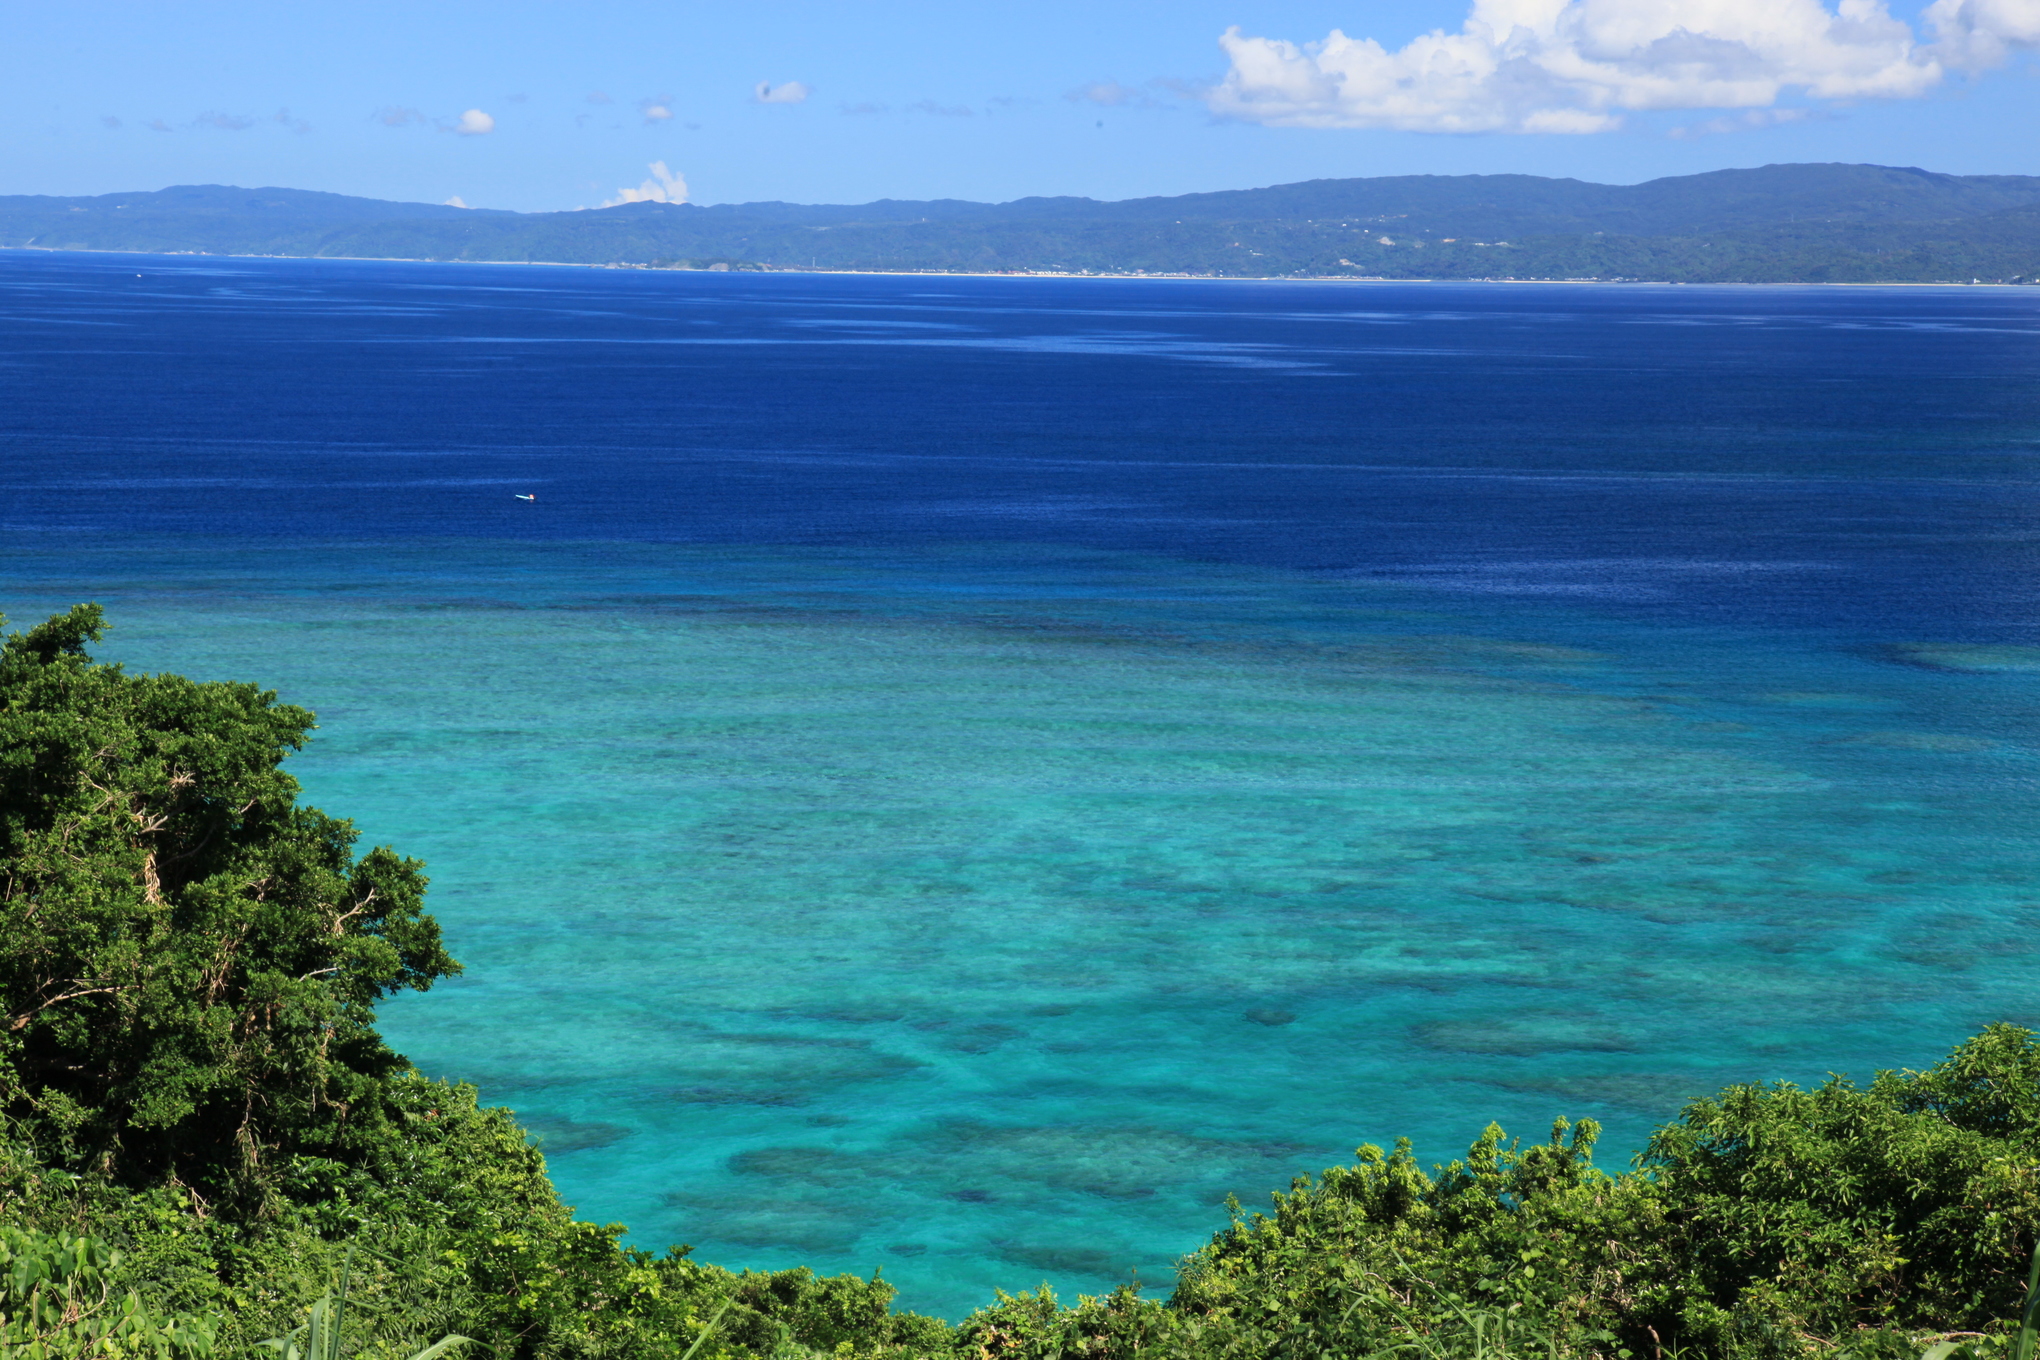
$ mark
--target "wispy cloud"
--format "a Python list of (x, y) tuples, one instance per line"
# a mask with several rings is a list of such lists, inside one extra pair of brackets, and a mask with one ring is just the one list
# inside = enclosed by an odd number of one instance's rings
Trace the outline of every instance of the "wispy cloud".
[(160, 118), (152, 118), (144, 125), (151, 130), (166, 133), (176, 130)]
[(251, 116), (226, 114), (209, 111), (200, 115), (192, 121), (194, 127), (225, 131), (243, 131), (255, 126), (258, 120)]
[(101, 118), (102, 125), (110, 129), (120, 129), (123, 125), (122, 120), (118, 117), (108, 115)]
[(1803, 121), (1815, 115), (1815, 110), (1802, 107), (1755, 109), (1723, 115), (1694, 124), (1674, 127), (1664, 134), (1675, 141), (1698, 137), (1751, 131)]
[(375, 121), (390, 127), (400, 127), (414, 124), (427, 125), (432, 121), (422, 112), (414, 108), (402, 107), (385, 107), (376, 111), (372, 116)]
[(496, 126), (494, 117), (476, 107), (463, 112), (452, 126), (451, 130), (463, 136), (477, 136), (492, 133)]
[(601, 204), (605, 208), (640, 202), (683, 204), (688, 201), (689, 191), (684, 177), (671, 171), (664, 161), (654, 161), (647, 166), (653, 175), (636, 188), (619, 188), (618, 196)]
[(753, 97), (755, 102), (766, 104), (798, 104), (806, 101), (811, 92), (807, 85), (799, 81), (793, 81), (775, 86), (767, 81), (760, 81), (754, 88)]
[(1143, 108), (1160, 107), (1161, 103), (1146, 91), (1125, 86), (1113, 79), (1084, 85), (1066, 93), (1064, 97), (1070, 102), (1089, 103), (1107, 107), (1132, 107)]
[(586, 97), (586, 102), (598, 105), (608, 105), (614, 102), (611, 96), (601, 91), (592, 91)]
[(934, 116), (947, 117), (974, 117), (976, 111), (968, 106), (956, 105), (943, 105), (931, 100), (923, 100), (907, 106), (909, 110)]
[(672, 97), (668, 95), (661, 95), (640, 100), (638, 105), (645, 125), (654, 125), (672, 119), (673, 115), (671, 109)]
[(1952, 68), (1980, 69), (2003, 62), (2015, 48), (2040, 45), (2040, 0), (1934, 0), (1922, 17), (1936, 40), (1928, 42), (1878, 0), (1780, 0), (1476, 0), (1458, 32), (1433, 31), (1394, 51), (1335, 29), (1323, 40), (1301, 44), (1228, 30), (1219, 41), (1231, 64), (1225, 77), (1201, 96), (1219, 116), (1283, 127), (1384, 128), (1436, 132), (1592, 133), (1620, 127), (1629, 112), (1667, 109), (1767, 109), (1794, 95), (1812, 101), (1919, 97), (1938, 85)]

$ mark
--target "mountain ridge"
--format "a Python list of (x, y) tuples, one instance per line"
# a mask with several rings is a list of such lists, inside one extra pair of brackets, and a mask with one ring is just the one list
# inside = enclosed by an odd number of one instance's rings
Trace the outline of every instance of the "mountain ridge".
[(202, 185), (86, 197), (0, 196), (0, 248), (665, 265), (925, 271), (1190, 273), (1241, 276), (1670, 278), (1679, 281), (2024, 281), (2040, 274), (2040, 176), (1953, 176), (1917, 168), (1826, 163), (1725, 170), (1618, 185), (1513, 174), (1320, 179), (1258, 188), (1119, 200), (1036, 196), (992, 204), (960, 200), (881, 200), (859, 205), (759, 203), (704, 205), (645, 202), (566, 212), (528, 213), (360, 198), (309, 190)]

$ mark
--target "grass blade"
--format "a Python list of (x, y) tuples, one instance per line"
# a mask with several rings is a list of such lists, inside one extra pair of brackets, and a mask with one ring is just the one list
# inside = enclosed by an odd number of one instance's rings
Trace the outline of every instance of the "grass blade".
[(442, 1355), (456, 1346), (468, 1344), (475, 1344), (471, 1338), (454, 1334), (450, 1334), (415, 1355), (409, 1360), (437, 1360)]
[(2036, 1241), (2022, 1313), (2020, 1326), (2010, 1360), (2033, 1360), (2037, 1335), (2040, 1336), (2040, 1241)]
[(690, 1360), (711, 1335), (723, 1316), (733, 1304), (735, 1300), (725, 1300), (681, 1358), (681, 1360)]

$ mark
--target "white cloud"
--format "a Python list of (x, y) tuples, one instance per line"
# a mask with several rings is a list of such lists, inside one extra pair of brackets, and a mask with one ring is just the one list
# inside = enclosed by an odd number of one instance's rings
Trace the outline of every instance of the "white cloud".
[(1936, 48), (1950, 65), (1974, 69), (1998, 65), (2009, 58), (2013, 49), (2040, 46), (2040, 0), (1936, 0), (1925, 12), (1923, 17), (1939, 38)]
[(654, 125), (660, 122), (670, 120), (673, 116), (670, 106), (672, 101), (670, 96), (664, 95), (641, 100), (639, 106), (645, 125)]
[(449, 206), (457, 208), (466, 209), (469, 205), (465, 204), (461, 197), (457, 195), (444, 201), (444, 206)]
[(468, 136), (483, 135), (493, 132), (496, 123), (491, 115), (479, 109), (471, 108), (461, 114), (453, 128), (459, 134)]
[[(1815, 100), (1919, 96), (1943, 79), (1944, 59), (1876, 0), (1840, 0), (1833, 11), (1820, 0), (1477, 0), (1459, 32), (1431, 31), (1395, 52), (1335, 30), (1322, 41), (1302, 45), (1228, 31), (1219, 39), (1232, 68), (1204, 99), (1220, 115), (1276, 126), (1382, 128), (1439, 132), (1598, 132), (1619, 126), (1625, 113), (1643, 109), (1762, 109), (1793, 93)], [(1946, 31), (2006, 33), (2029, 17), (2040, 30), (2040, 0), (1935, 0)], [(2017, 11), (2011, 23), (1995, 11)]]
[(795, 104), (803, 102), (809, 97), (810, 89), (803, 82), (795, 81), (775, 86), (765, 80), (755, 85), (753, 97), (756, 102), (770, 104)]
[(619, 189), (617, 197), (600, 204), (604, 208), (639, 202), (682, 204), (688, 202), (689, 192), (684, 176), (671, 172), (664, 161), (654, 161), (648, 166), (653, 176), (634, 189), (627, 187)]

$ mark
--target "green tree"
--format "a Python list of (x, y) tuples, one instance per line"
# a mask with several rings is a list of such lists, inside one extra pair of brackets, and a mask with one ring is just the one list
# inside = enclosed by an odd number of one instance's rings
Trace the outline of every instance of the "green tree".
[(313, 715), (251, 685), (130, 674), (86, 655), (105, 627), (99, 607), (85, 604), (0, 643), (0, 1103), (51, 1161), (115, 1181), (177, 1186), (202, 1214), (214, 1205), (257, 1216), (275, 1203), (276, 1170), (298, 1153), (352, 1161), (389, 1126), (388, 1079), (408, 1066), (374, 1031), (374, 1003), (397, 988), (421, 989), (458, 970), (422, 906), (422, 864), (380, 848), (356, 858), (352, 824), (296, 803), (298, 787), (280, 762), (304, 743)]
[(2018, 1315), (2040, 1212), (2040, 1046), (2029, 1030), (2000, 1023), (1965, 1041), (1946, 1060), (1924, 1071), (1880, 1072), (1866, 1088), (1838, 1076), (1809, 1091), (1786, 1084), (1736, 1086), (1689, 1104), (1679, 1120), (1658, 1128), (1640, 1165), (1656, 1180), (1672, 1224), (1665, 1245), (1685, 1274), (1676, 1307), (1658, 1325), (1708, 1343), (1760, 1324), (1830, 1335), (1887, 1324), (1912, 1328), (1987, 1329)]

